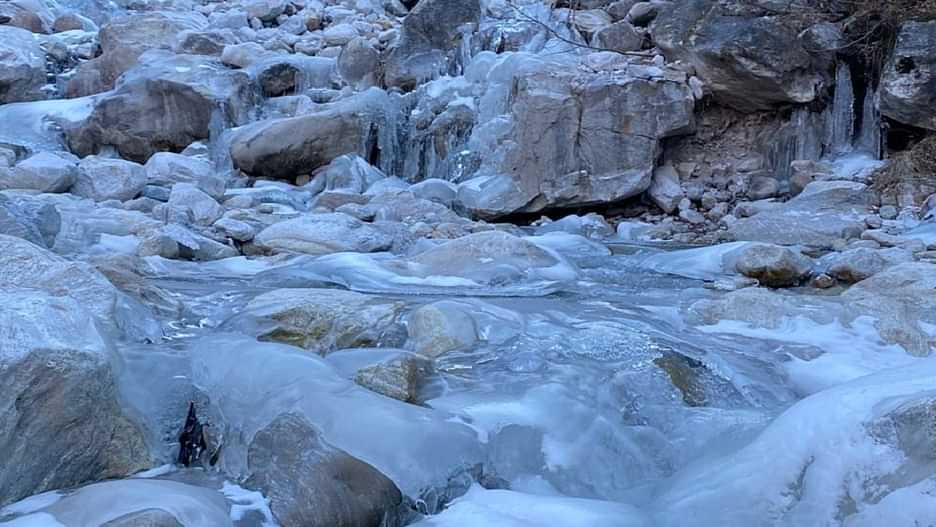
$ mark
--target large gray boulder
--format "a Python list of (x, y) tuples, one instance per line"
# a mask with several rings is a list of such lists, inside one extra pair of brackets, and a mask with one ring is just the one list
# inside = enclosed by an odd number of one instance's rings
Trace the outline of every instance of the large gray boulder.
[(280, 179), (293, 179), (300, 175), (310, 173), (344, 154), (359, 154), (375, 164), (380, 164), (370, 155), (376, 150), (384, 150), (392, 147), (380, 141), (378, 130), (390, 126), (390, 105), (388, 95), (381, 90), (373, 88), (352, 97), (318, 107), (313, 113), (297, 117), (265, 121), (247, 126), (237, 132), (231, 143), (231, 153), (236, 167), (252, 175)]
[(936, 21), (906, 22), (900, 29), (892, 55), (885, 65), (882, 75), (880, 94), (881, 114), (903, 123), (936, 131), (936, 60), (932, 50), (936, 47)]
[(371, 224), (365, 223), (351, 216), (341, 213), (327, 213), (323, 214), (306, 214), (297, 218), (274, 224), (260, 232), (255, 239), (256, 244), (271, 251), (282, 252), (295, 252), (309, 254), (324, 254), (349, 251), (358, 252), (374, 252), (388, 250), (393, 244), (393, 238)]
[(122, 332), (132, 339), (137, 340), (156, 337), (159, 333), (158, 326), (147, 313), (131, 309), (127, 299), (102, 275), (87, 263), (70, 261), (23, 239), (0, 234), (0, 283), (5, 286), (55, 292), (57, 296), (67, 296), (77, 301), (94, 316), (100, 329), (110, 334)]
[(146, 184), (146, 176), (142, 165), (130, 161), (92, 156), (88, 156), (80, 161), (78, 168), (78, 176), (71, 190), (72, 194), (98, 201), (116, 200), (125, 201), (133, 199), (142, 192)]
[(136, 12), (110, 20), (102, 27), (98, 38), (102, 52), (99, 57), (81, 64), (78, 68), (75, 75), (66, 86), (66, 94), (70, 97), (78, 97), (106, 91), (114, 87), (117, 80), (122, 74), (137, 65), (142, 54), (151, 49), (171, 49), (179, 34), (187, 30), (202, 30), (207, 24), (207, 20), (200, 14), (194, 11), (186, 12), (153, 11), (151, 12)]
[(405, 509), (402, 493), (390, 479), (372, 466), (325, 442), (318, 430), (304, 417), (293, 413), (280, 415), (255, 435), (249, 446), (247, 459), (250, 476), (245, 484), (249, 487), (261, 489), (270, 502), (271, 509), (281, 524), (308, 527), (396, 527), (403, 524)]
[(324, 353), (338, 349), (401, 345), (405, 335), (399, 320), (403, 307), (402, 303), (350, 291), (331, 289), (279, 289), (258, 296), (249, 303), (243, 312), (248, 316), (273, 321), (273, 326), (264, 330), (260, 336), (265, 340), (277, 341)]
[(736, 256), (735, 266), (738, 272), (745, 276), (756, 279), (763, 285), (769, 287), (786, 287), (798, 285), (808, 274), (811, 268), (811, 263), (809, 259), (797, 252), (785, 247), (767, 244), (753, 244), (742, 249)]
[(44, 151), (30, 157), (17, 164), (14, 168), (7, 171), (0, 170), (0, 190), (10, 189), (33, 190), (40, 192), (57, 193), (65, 192), (70, 188), (77, 178), (78, 172), (77, 166), (78, 160), (75, 156), (65, 153), (48, 152)]
[(86, 299), (51, 294), (35, 289), (4, 288), (0, 292), (0, 381), (4, 387), (0, 394), (0, 450), (4, 452), (3, 469), (0, 473), (0, 506), (40, 492), (107, 478), (121, 477), (148, 467), (150, 458), (143, 436), (137, 427), (125, 417), (118, 403), (109, 344), (99, 331), (93, 313), (85, 308)]
[(679, 60), (691, 65), (707, 90), (720, 102), (743, 111), (766, 110), (780, 104), (812, 102), (819, 95), (823, 85), (828, 79), (828, 66), (811, 54), (806, 43), (800, 39), (795, 28), (778, 15), (778, 9), (809, 9), (801, 6), (793, 7), (791, 2), (775, 2), (780, 8), (764, 9), (752, 3), (745, 5), (717, 0), (689, 0), (685, 2), (661, 3), (662, 8), (651, 28), (653, 40), (669, 61)]
[(210, 138), (212, 127), (244, 123), (258, 98), (248, 73), (228, 69), (216, 59), (200, 55), (175, 55), (166, 51), (153, 50), (141, 57), (140, 64), (121, 77), (116, 89), (99, 99), (87, 118), (66, 125), (65, 132), (70, 150), (81, 156), (95, 154), (109, 147), (115, 148), (124, 159), (144, 163), (155, 153), (165, 151), (180, 152), (192, 143)]
[(736, 240), (755, 241), (785, 245), (805, 245), (830, 248), (836, 239), (857, 238), (865, 228), (864, 218), (870, 213), (869, 196), (866, 185), (847, 181), (822, 181), (811, 183), (797, 196), (786, 203), (775, 204), (752, 216), (738, 220), (730, 226), (728, 231)]
[(490, 105), (489, 97), (505, 97), (509, 102), (509, 122), (500, 116), (475, 128), (470, 142), (483, 162), (475, 178), (462, 184), (458, 194), (458, 205), (478, 217), (492, 218), (518, 212), (537, 212), (550, 208), (585, 206), (620, 201), (640, 194), (649, 189), (662, 138), (689, 132), (693, 126), (694, 99), (684, 74), (650, 67), (645, 73), (654, 77), (616, 72), (580, 75), (567, 66), (519, 55), (506, 61), (491, 72), (488, 92), (481, 101)]
[(43, 96), (41, 89), (46, 83), (46, 68), (45, 53), (39, 45), (39, 41), (28, 31), (19, 28), (0, 25), (0, 104), (23, 101), (41, 100)]
[(448, 71), (452, 60), (462, 42), (462, 28), (471, 25), (477, 25), (481, 16), (480, 0), (423, 0), (405, 17), (399, 39), (390, 50), (384, 62), (384, 76), (387, 86), (399, 87), (405, 90), (412, 90), (419, 84)]
[(61, 227), (61, 216), (54, 205), (26, 197), (11, 198), (0, 193), (0, 234), (21, 238), (42, 247), (50, 247), (54, 244)]

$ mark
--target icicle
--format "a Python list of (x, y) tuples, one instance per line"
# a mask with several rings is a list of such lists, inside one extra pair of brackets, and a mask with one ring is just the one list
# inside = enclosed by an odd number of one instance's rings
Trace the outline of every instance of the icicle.
[(875, 159), (882, 159), (881, 117), (879, 107), (879, 94), (869, 86), (863, 104), (862, 123), (859, 132), (857, 146), (858, 150), (869, 154)]
[(851, 75), (849, 66), (844, 63), (840, 63), (837, 70), (835, 92), (832, 107), (832, 138), (831, 149), (833, 154), (843, 153), (851, 150), (854, 133), (855, 114), (854, 107), (855, 101)]

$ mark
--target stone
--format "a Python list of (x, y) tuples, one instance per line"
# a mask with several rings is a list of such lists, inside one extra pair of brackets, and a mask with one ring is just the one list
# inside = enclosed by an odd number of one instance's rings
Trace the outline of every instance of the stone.
[(932, 324), (936, 321), (936, 297), (932, 293), (936, 285), (936, 265), (923, 262), (909, 262), (893, 266), (855, 284), (842, 294), (842, 299), (853, 309), (860, 313), (870, 314), (878, 319), (875, 324), (883, 339), (888, 342), (899, 344), (910, 353), (917, 356), (928, 356), (936, 345), (925, 329), (919, 326), (921, 322)]
[(173, 218), (184, 218), (188, 220), (180, 223), (186, 223), (193, 222), (199, 225), (211, 225), (223, 215), (224, 209), (212, 197), (200, 190), (194, 185), (190, 183), (176, 183), (172, 188), (168, 203), (168, 208), (174, 212)]
[(302, 174), (308, 174), (325, 165), (344, 154), (355, 154), (366, 156), (374, 149), (391, 147), (382, 143), (376, 132), (378, 128), (389, 126), (387, 111), (389, 106), (387, 94), (380, 89), (372, 88), (364, 92), (334, 103), (323, 105), (314, 113), (297, 117), (264, 121), (247, 126), (236, 133), (231, 142), (231, 154), (236, 166), (251, 175), (279, 179), (293, 179)]
[(0, 293), (0, 375), (4, 390), (0, 394), (0, 447), (4, 453), (5, 468), (0, 474), (0, 506), (49, 490), (74, 486), (91, 481), (125, 476), (150, 466), (150, 457), (142, 432), (121, 412), (107, 338), (99, 332), (93, 313), (84, 307), (89, 299), (50, 294), (42, 290), (10, 288), (11, 283), (5, 280)]
[(857, 238), (864, 229), (864, 218), (870, 213), (869, 198), (866, 185), (847, 181), (817, 181), (809, 184), (802, 193), (785, 203), (771, 204), (749, 217), (740, 218), (727, 229), (731, 236), (738, 240), (756, 241), (786, 245), (807, 245), (830, 248), (836, 239)]
[(46, 54), (40, 46), (39, 41), (28, 31), (15, 27), (0, 25), (0, 104), (25, 101), (32, 101), (45, 98), (41, 88), (46, 84)]
[(376, 83), (380, 67), (380, 56), (377, 50), (370, 44), (369, 40), (363, 37), (356, 37), (343, 47), (337, 61), (338, 72), (347, 83), (352, 86), (372, 86)]
[(235, 43), (236, 38), (232, 32), (228, 30), (186, 30), (179, 33), (173, 48), (174, 52), (180, 54), (187, 54), (210, 55), (220, 56), (223, 52), (227, 45)]
[(159, 509), (147, 509), (142, 511), (129, 513), (118, 518), (113, 519), (102, 525), (102, 527), (187, 527), (179, 522), (174, 515), (166, 511)]
[(387, 86), (403, 88), (406, 92), (412, 90), (419, 84), (446, 72), (448, 68), (447, 59), (455, 55), (463, 37), (460, 29), (468, 25), (477, 25), (481, 17), (481, 6), (479, 0), (423, 0), (418, 3), (404, 19), (399, 38), (386, 55), (384, 63), (384, 79)]
[(54, 205), (27, 198), (11, 198), (0, 193), (0, 234), (21, 238), (42, 247), (52, 247), (61, 228), (61, 216)]
[(665, 165), (654, 169), (651, 185), (648, 190), (648, 194), (652, 202), (666, 213), (671, 214), (676, 211), (681, 200), (685, 199), (683, 191), (680, 185), (679, 175), (671, 165)]
[(264, 97), (275, 97), (296, 94), (308, 89), (327, 89), (337, 86), (335, 75), (335, 60), (322, 57), (311, 57), (300, 55), (267, 54), (249, 65), (248, 70), (259, 85)]
[[(580, 76), (567, 67), (526, 56), (518, 56), (506, 60), (490, 76), (487, 97), (505, 96), (509, 102), (509, 114), (475, 126), (469, 143), (483, 160), (475, 178), (464, 182), (459, 188), (457, 206), (479, 218), (490, 219), (514, 213), (532, 213), (548, 209), (612, 203), (639, 195), (649, 188), (663, 138), (692, 130), (694, 102), (688, 85), (676, 82), (658, 82), (630, 75), (602, 74)], [(511, 81), (509, 89), (503, 83), (502, 76)], [(499, 89), (513, 95), (499, 95)]]
[[(224, 179), (215, 173), (211, 163), (206, 159), (178, 154), (170, 152), (158, 152), (149, 158), (144, 166), (148, 185), (164, 187), (171, 187), (177, 183), (190, 183), (217, 200), (224, 195), (225, 185)], [(166, 188), (164, 201), (168, 201), (170, 189)]]
[(735, 264), (736, 270), (743, 275), (757, 280), (763, 285), (769, 287), (788, 287), (798, 285), (808, 274), (811, 268), (810, 260), (797, 252), (785, 247), (763, 244), (753, 244), (739, 251)]
[(431, 360), (413, 354), (404, 354), (363, 368), (356, 372), (354, 379), (357, 384), (379, 394), (408, 403), (416, 404), (420, 402), (420, 390), (434, 370)]
[(342, 213), (328, 213), (324, 214), (305, 214), (297, 218), (274, 224), (260, 232), (255, 239), (256, 244), (274, 252), (296, 252), (308, 254), (325, 254), (337, 252), (375, 252), (389, 249), (393, 243), (392, 238), (373, 226)]
[(407, 328), (411, 345), (416, 352), (434, 359), (452, 350), (465, 350), (477, 343), (479, 339), (475, 322), (465, 305), (454, 301), (443, 300), (422, 306), (411, 313), (407, 321)]
[(66, 153), (40, 152), (17, 164), (14, 168), (6, 172), (0, 171), (0, 190), (11, 189), (32, 190), (42, 193), (57, 193), (66, 192), (74, 183), (78, 176), (77, 158)]
[(690, 0), (686, 2), (662, 4), (654, 3), (661, 8), (651, 27), (652, 40), (663, 52), (668, 62), (681, 61), (693, 68), (707, 90), (718, 102), (746, 112), (771, 109), (778, 105), (791, 103), (802, 104), (813, 101), (819, 96), (822, 86), (829, 84), (827, 66), (810, 53), (795, 31), (776, 16), (766, 16), (754, 6), (732, 9), (732, 4), (711, 0)]
[(147, 182), (143, 166), (133, 162), (120, 159), (112, 159), (95, 156), (88, 156), (80, 161), (78, 165), (78, 176), (71, 190), (72, 194), (88, 198), (98, 202), (113, 199), (125, 201), (135, 198), (142, 192)]
[(898, 212), (897, 208), (891, 205), (882, 206), (879, 212), (880, 216), (883, 220), (895, 220), (898, 216)]
[(453, 205), (457, 194), (457, 186), (450, 182), (435, 178), (429, 178), (411, 186), (409, 190), (415, 197), (435, 202), (449, 207)]
[(828, 274), (842, 282), (850, 284), (862, 281), (882, 271), (888, 266), (888, 262), (877, 250), (866, 248), (855, 248), (838, 253), (834, 253), (820, 260), (820, 264), (825, 266)]
[(936, 112), (932, 111), (936, 103), (936, 59), (931, 52), (936, 44), (936, 21), (907, 21), (900, 28), (893, 51), (883, 68), (880, 85), (880, 107), (882, 115), (906, 124), (930, 130), (936, 130)]
[(749, 199), (756, 201), (776, 197), (780, 192), (780, 184), (775, 177), (763, 175), (759, 175), (751, 178), (746, 194)]
[(81, 64), (73, 78), (69, 80), (65, 90), (67, 97), (78, 97), (103, 92), (113, 88), (118, 78), (139, 63), (141, 55), (151, 49), (171, 49), (180, 33), (187, 30), (203, 30), (207, 22), (202, 15), (194, 13), (151, 11), (149, 12), (137, 12), (109, 20), (100, 30), (99, 39), (102, 53), (99, 57)]
[(261, 340), (274, 341), (292, 345), (324, 354), (337, 349), (395, 346), (401, 343), (402, 327), (399, 320), (403, 307), (402, 303), (350, 291), (331, 289), (278, 289), (258, 296), (249, 302), (243, 312), (247, 316), (273, 321), (274, 326), (263, 330), (259, 336)]
[(646, 26), (655, 19), (658, 13), (658, 5), (652, 2), (642, 1), (634, 3), (627, 13), (627, 20), (637, 26)]
[(356, 154), (338, 156), (326, 166), (316, 172), (313, 176), (315, 180), (324, 182), (324, 190), (341, 190), (354, 193), (363, 193), (376, 183), (386, 178), (381, 171)]
[(244, 124), (257, 101), (257, 94), (247, 73), (228, 69), (216, 59), (201, 55), (178, 55), (154, 49), (141, 56), (139, 65), (126, 73), (115, 90), (100, 97), (87, 117), (64, 127), (70, 151), (82, 156), (95, 154), (113, 146), (124, 159), (144, 163), (155, 153), (166, 151), (180, 152), (192, 143), (210, 138), (212, 127)]
[(246, 42), (237, 44), (229, 44), (225, 46), (221, 53), (220, 60), (225, 65), (237, 68), (245, 68), (264, 58), (268, 53), (262, 46), (254, 42)]
[(208, 261), (234, 257), (239, 255), (238, 251), (232, 247), (191, 231), (180, 225), (172, 224), (151, 231), (145, 234), (137, 250), (137, 254), (142, 257), (149, 256), (159, 256), (169, 259), (200, 261)]
[(623, 52), (639, 50), (643, 44), (643, 36), (638, 33), (631, 24), (625, 21), (620, 21), (602, 28), (596, 31), (592, 39), (592, 46), (618, 52)]
[(260, 489), (269, 500), (271, 509), (281, 524), (309, 527), (333, 527), (337, 526), (358, 527), (384, 525), (390, 527), (402, 525), (401, 519), (405, 509), (402, 493), (390, 479), (372, 466), (327, 443), (316, 428), (305, 418), (297, 414), (282, 414), (257, 433), (250, 443), (247, 454), (248, 478), (246, 483), (247, 487)]

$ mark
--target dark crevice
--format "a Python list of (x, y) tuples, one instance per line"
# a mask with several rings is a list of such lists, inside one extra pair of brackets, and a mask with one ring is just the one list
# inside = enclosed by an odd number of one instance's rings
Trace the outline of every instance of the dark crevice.
[(892, 154), (909, 150), (929, 135), (927, 130), (902, 123), (884, 117), (884, 124), (885, 142), (888, 154)]

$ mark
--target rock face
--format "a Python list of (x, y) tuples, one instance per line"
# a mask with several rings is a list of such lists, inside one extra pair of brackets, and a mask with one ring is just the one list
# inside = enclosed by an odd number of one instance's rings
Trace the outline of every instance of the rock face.
[(251, 125), (238, 132), (231, 145), (231, 154), (236, 166), (247, 173), (257, 176), (282, 179), (292, 179), (326, 165), (339, 156), (346, 154), (357, 154), (366, 158), (373, 164), (379, 165), (379, 159), (372, 159), (372, 152), (391, 147), (379, 141), (378, 130), (382, 127), (390, 126), (387, 113), (389, 103), (386, 93), (375, 88), (341, 101), (321, 106), (311, 114), (298, 117), (266, 121)]
[(87, 118), (67, 126), (65, 131), (70, 149), (80, 156), (95, 154), (108, 147), (114, 147), (124, 159), (145, 163), (154, 153), (166, 151), (179, 152), (194, 142), (210, 138), (213, 119), (222, 124), (243, 124), (257, 99), (247, 73), (227, 69), (216, 59), (199, 55), (176, 55), (163, 51), (154, 50), (141, 57), (140, 64), (123, 76), (116, 89), (99, 100)]
[(255, 297), (243, 311), (250, 316), (274, 321), (275, 327), (263, 330), (262, 339), (281, 342), (316, 351), (325, 352), (337, 349), (366, 347), (393, 346), (402, 343), (403, 330), (399, 320), (403, 305), (399, 302), (385, 301), (379, 298), (349, 291), (329, 289), (280, 289)]
[(729, 233), (739, 240), (770, 242), (785, 245), (807, 245), (823, 247), (831, 247), (832, 242), (837, 239), (857, 238), (865, 228), (864, 217), (869, 213), (867, 188), (865, 184), (843, 181), (811, 182), (802, 193), (785, 203), (775, 205), (750, 217), (738, 220), (729, 227)]
[(315, 428), (304, 418), (295, 414), (283, 414), (257, 433), (250, 444), (248, 452), (248, 467), (251, 474), (246, 484), (250, 487), (262, 489), (265, 496), (269, 498), (271, 509), (281, 524), (311, 527), (396, 527), (402, 524), (403, 498), (401, 492), (392, 481), (372, 466), (325, 442)]
[(907, 22), (901, 27), (893, 53), (884, 67), (881, 82), (881, 114), (903, 123), (936, 131), (936, 112), (932, 111), (936, 103), (936, 59), (932, 52), (936, 43), (936, 20), (926, 22)]
[(117, 391), (112, 372), (107, 341), (98, 331), (93, 315), (82, 306), (83, 300), (51, 295), (32, 289), (6, 289), (0, 290), (0, 301), (4, 307), (0, 312), (0, 382), (5, 386), (0, 396), (0, 446), (4, 453), (4, 469), (0, 475), (0, 506), (36, 493), (106, 478), (123, 476), (148, 467), (150, 459), (142, 434), (123, 414), (117, 402)]
[(294, 219), (275, 224), (261, 231), (255, 238), (255, 244), (273, 251), (284, 251), (311, 254), (324, 254), (349, 251), (364, 252), (372, 252), (388, 250), (393, 244), (393, 238), (374, 226), (342, 213), (307, 214)]
[(799, 253), (785, 247), (763, 244), (755, 244), (744, 249), (737, 255), (736, 268), (742, 275), (756, 279), (763, 285), (770, 287), (785, 287), (797, 285), (804, 279), (809, 272), (811, 266), (810, 261)]
[(384, 75), (386, 85), (410, 90), (420, 83), (430, 79), (448, 70), (447, 60), (462, 42), (461, 27), (470, 24), (478, 25), (481, 14), (480, 0), (423, 0), (417, 4), (404, 20), (399, 39), (386, 58), (384, 66)]
[[(693, 123), (694, 98), (683, 74), (669, 80), (661, 69), (659, 77), (650, 79), (622, 74), (598, 74), (579, 78), (567, 68), (520, 56), (507, 60), (525, 61), (529, 64), (503, 64), (504, 73), (491, 72), (491, 76), (509, 74), (513, 70), (509, 127), (490, 128), (484, 125), (475, 128), (471, 141), (479, 143), (479, 154), (485, 161), (475, 179), (460, 186), (458, 198), (460, 206), (477, 216), (491, 218), (517, 212), (537, 212), (547, 208), (581, 206), (619, 201), (637, 195), (649, 189), (662, 138), (691, 131)], [(498, 126), (499, 119), (488, 126)]]
[(719, 102), (744, 111), (768, 109), (783, 103), (806, 103), (815, 100), (827, 75), (825, 66), (809, 53), (805, 44), (775, 11), (756, 7), (737, 7), (736, 3), (713, 0), (691, 0), (665, 4), (651, 28), (654, 43), (662, 49), (668, 60), (680, 60), (693, 66), (697, 76), (704, 81), (706, 87)]
[(23, 101), (29, 101), (43, 99), (41, 88), (46, 84), (45, 53), (39, 45), (39, 41), (28, 31), (14, 27), (0, 25), (0, 104)]
[(102, 92), (113, 88), (118, 78), (137, 64), (142, 54), (151, 49), (170, 49), (174, 43), (178, 34), (184, 31), (203, 29), (207, 23), (204, 17), (197, 13), (167, 12), (153, 11), (155, 12), (140, 12), (111, 20), (100, 30), (99, 37), (102, 55), (80, 65), (74, 78), (70, 80), (66, 88), (67, 96), (76, 97)]

